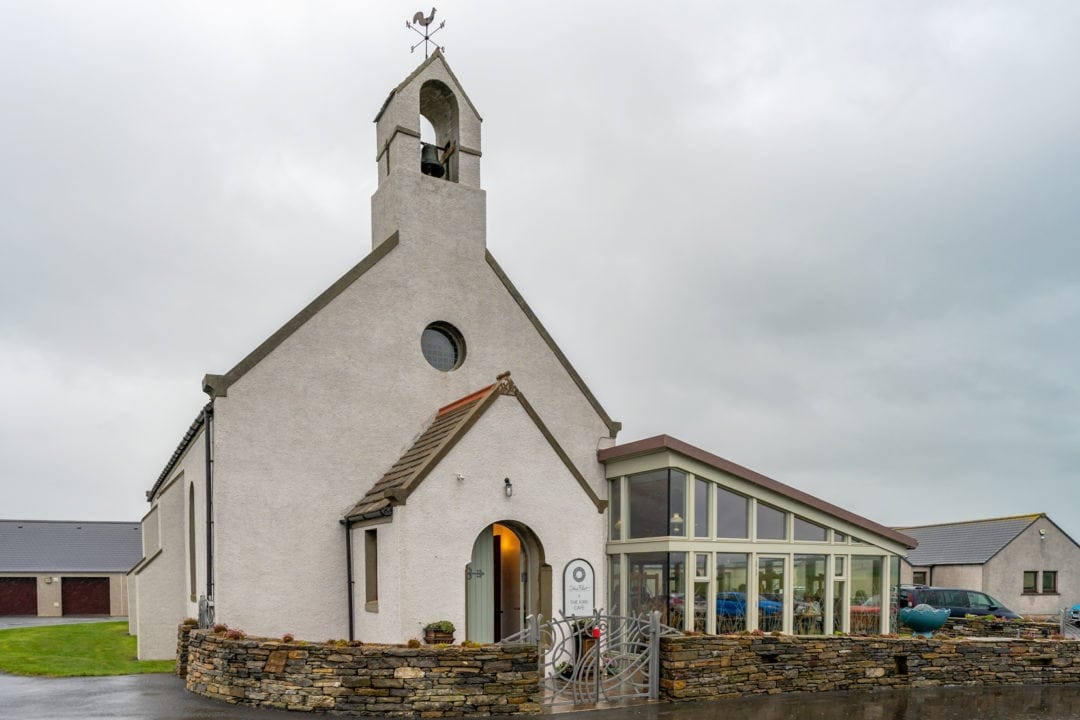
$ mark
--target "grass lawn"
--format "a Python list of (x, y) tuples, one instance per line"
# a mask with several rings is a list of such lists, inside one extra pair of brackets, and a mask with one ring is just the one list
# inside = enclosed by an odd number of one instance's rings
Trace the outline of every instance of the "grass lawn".
[(174, 671), (174, 661), (140, 661), (136, 659), (136, 638), (127, 634), (128, 622), (121, 621), (41, 626), (0, 630), (0, 671), (15, 674), (57, 677), (115, 675), (162, 672)]

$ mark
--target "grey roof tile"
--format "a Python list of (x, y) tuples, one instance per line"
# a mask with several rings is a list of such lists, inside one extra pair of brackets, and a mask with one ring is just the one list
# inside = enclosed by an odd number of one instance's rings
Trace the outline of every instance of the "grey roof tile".
[(1043, 515), (1028, 515), (912, 527), (900, 527), (896, 529), (918, 540), (918, 547), (908, 553), (908, 562), (914, 566), (982, 564), (986, 562), (1034, 522)]
[(0, 572), (126, 572), (140, 560), (142, 553), (140, 522), (88, 522), (20, 520), (0, 520)]

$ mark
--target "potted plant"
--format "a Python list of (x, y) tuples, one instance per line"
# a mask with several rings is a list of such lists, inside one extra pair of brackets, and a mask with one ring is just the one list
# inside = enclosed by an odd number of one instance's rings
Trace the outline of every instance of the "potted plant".
[(445, 620), (428, 623), (424, 628), (424, 639), (427, 644), (452, 644), (454, 640), (455, 627), (452, 622)]

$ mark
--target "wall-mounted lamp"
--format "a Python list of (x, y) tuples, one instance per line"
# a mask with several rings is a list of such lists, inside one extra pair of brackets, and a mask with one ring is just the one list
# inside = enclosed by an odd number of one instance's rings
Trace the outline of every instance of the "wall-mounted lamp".
[(54, 579), (50, 576), (46, 576), (44, 579), (44, 583), (47, 584), (52, 584)]
[(1046, 534), (1046, 530), (1044, 529), (1039, 529), (1040, 540), (1045, 540)]
[(465, 480), (465, 476), (461, 473), (457, 473), (455, 477), (457, 481), (462, 482)]
[(504, 478), (504, 492), (506, 497), (509, 498), (513, 495), (513, 486), (509, 478)]

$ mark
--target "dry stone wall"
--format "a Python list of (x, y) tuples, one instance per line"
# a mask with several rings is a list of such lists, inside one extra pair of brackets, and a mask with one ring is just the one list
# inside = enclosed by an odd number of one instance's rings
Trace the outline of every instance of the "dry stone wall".
[(186, 657), (186, 687), (191, 692), (232, 703), (304, 711), (342, 711), (371, 716), (408, 716), (435, 717), (534, 714), (540, 712), (536, 647), (532, 646), (426, 646), (419, 648), (379, 645), (323, 645), (260, 639), (229, 639), (209, 631), (181, 629), (178, 646), (179, 657)]
[(895, 686), (998, 685), (1068, 683), (1080, 683), (1080, 640), (986, 639), (964, 638), (942, 639), (831, 636), (819, 638), (784, 636), (727, 635), (661, 638), (661, 693), (669, 699), (677, 701), (718, 699), (745, 695), (866, 689)]

